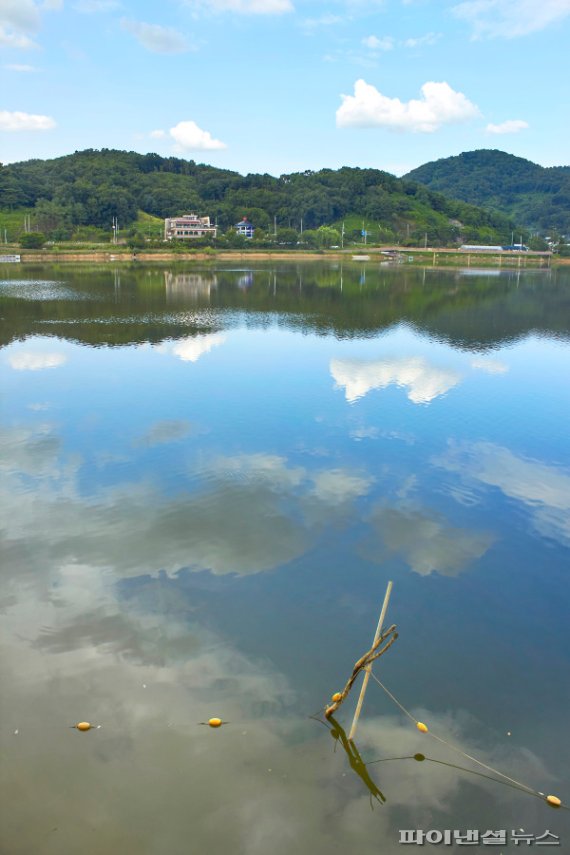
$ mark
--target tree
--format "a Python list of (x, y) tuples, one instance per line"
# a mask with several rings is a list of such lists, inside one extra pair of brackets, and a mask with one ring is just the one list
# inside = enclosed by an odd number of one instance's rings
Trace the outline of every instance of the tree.
[(528, 244), (530, 250), (535, 251), (547, 251), (549, 247), (545, 239), (537, 235), (530, 238)]
[(29, 232), (21, 235), (20, 242), (21, 247), (27, 249), (41, 249), (44, 245), (46, 241), (46, 238), (44, 234), (40, 232)]
[(322, 226), (317, 229), (317, 239), (318, 245), (322, 248), (340, 244), (341, 237), (339, 231), (329, 226)]
[(298, 239), (298, 235), (295, 229), (291, 228), (284, 227), (277, 229), (276, 242), (281, 245), (292, 246), (296, 246)]

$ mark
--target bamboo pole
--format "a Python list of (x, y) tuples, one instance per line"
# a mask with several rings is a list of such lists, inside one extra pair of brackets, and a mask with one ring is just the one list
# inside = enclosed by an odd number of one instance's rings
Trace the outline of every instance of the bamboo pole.
[[(362, 685), (348, 739), (353, 740), (363, 703), (367, 687), (370, 677), (371, 665), (366, 666)], [(393, 582), (389, 581), (387, 587), (374, 639), (373, 645), (376, 644), (380, 637), (390, 598)]]

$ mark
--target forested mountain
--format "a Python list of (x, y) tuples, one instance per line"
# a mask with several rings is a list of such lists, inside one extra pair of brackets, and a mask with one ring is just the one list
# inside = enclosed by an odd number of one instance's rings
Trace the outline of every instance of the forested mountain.
[(261, 233), (265, 229), (272, 231), (275, 223), (282, 229), (297, 230), (313, 230), (351, 218), (350, 228), (360, 235), (361, 220), (373, 225), (384, 241), (399, 240), (410, 243), (427, 240), (432, 246), (460, 241), (500, 242), (509, 241), (513, 224), (504, 215), (486, 211), (431, 191), (420, 184), (400, 179), (380, 170), (351, 168), (298, 173), (276, 177), (265, 174), (245, 175), (182, 159), (104, 149), (88, 150), (51, 160), (31, 160), (0, 167), (0, 212), (29, 210), (31, 226), (55, 240), (70, 238), (81, 227), (99, 227), (109, 232), (113, 218), (117, 217), (122, 229), (134, 223), (141, 212), (161, 218), (193, 211), (207, 215), (217, 222), (222, 233), (246, 215)]
[(496, 150), (478, 150), (424, 164), (407, 174), (405, 179), (420, 182), (434, 191), (440, 192), (451, 198), (460, 199), (487, 209), (504, 213), (526, 226), (544, 232), (557, 231), (563, 234), (570, 234), (570, 166), (544, 168), (530, 161)]

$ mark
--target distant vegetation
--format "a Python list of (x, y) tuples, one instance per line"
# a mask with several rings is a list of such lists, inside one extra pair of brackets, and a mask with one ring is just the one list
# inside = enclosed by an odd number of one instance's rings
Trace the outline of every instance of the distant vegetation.
[[(253, 244), (268, 245), (326, 247), (340, 243), (343, 222), (345, 243), (363, 242), (362, 230), (368, 231), (368, 243), (441, 246), (462, 243), (510, 243), (515, 222), (502, 213), (485, 211), (463, 201), (452, 200), (413, 181), (399, 179), (387, 173), (371, 169), (346, 168), (298, 173), (276, 177), (265, 174), (240, 174), (187, 160), (103, 149), (88, 150), (52, 160), (32, 160), (0, 167), (0, 240), (7, 230), (9, 239), (16, 242), (24, 230), (43, 233), (47, 241), (107, 241), (111, 238), (113, 218), (117, 218), (121, 234), (134, 246), (162, 241), (162, 218), (192, 211), (210, 216), (219, 226), (217, 245), (242, 246), (245, 240), (233, 234), (232, 226), (246, 215), (257, 229)], [(30, 225), (23, 229), (26, 216)]]
[(570, 235), (570, 166), (544, 168), (525, 159), (496, 150), (478, 150), (428, 163), (407, 174), (406, 179), (420, 182), (434, 191), (481, 206), (489, 210), (505, 214), (528, 228), (538, 230), (544, 235), (556, 232), (565, 235)]

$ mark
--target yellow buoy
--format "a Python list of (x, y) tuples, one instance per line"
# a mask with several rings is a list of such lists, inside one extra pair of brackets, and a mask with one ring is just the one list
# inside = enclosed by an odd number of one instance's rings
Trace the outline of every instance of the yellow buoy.
[(338, 701), (342, 700), (342, 693), (338, 692), (337, 692), (333, 694), (331, 699), (332, 699), (333, 702), (340, 702)]
[(207, 722), (209, 726), (213, 728), (217, 728), (221, 726), (223, 722), (220, 718), (214, 717), (215, 718), (210, 718)]
[(557, 797), (553, 795), (548, 795), (546, 798), (547, 803), (552, 806), (555, 807), (560, 807), (562, 803), (561, 804), (561, 800)]
[(416, 753), (414, 756), (414, 759), (419, 762), (422, 762), (426, 760), (425, 755), (424, 755), (420, 753)]
[(428, 728), (425, 724), (421, 722), (417, 722), (416, 725), (418, 730), (423, 733), (427, 733), (428, 732)]
[(88, 731), (93, 728), (93, 725), (88, 722), (80, 722), (73, 726), (78, 730), (84, 732)]

